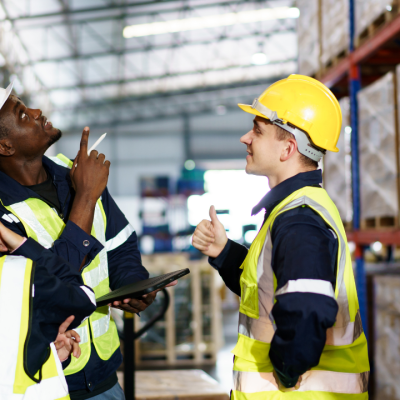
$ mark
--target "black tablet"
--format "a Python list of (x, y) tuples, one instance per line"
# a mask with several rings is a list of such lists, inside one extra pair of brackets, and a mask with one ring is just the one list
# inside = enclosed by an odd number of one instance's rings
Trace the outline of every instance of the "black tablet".
[(151, 292), (164, 287), (170, 283), (190, 273), (190, 270), (188, 268), (144, 280), (127, 285), (122, 287), (96, 299), (97, 307), (103, 306), (113, 302), (114, 301), (118, 301), (130, 298), (140, 299), (144, 295)]

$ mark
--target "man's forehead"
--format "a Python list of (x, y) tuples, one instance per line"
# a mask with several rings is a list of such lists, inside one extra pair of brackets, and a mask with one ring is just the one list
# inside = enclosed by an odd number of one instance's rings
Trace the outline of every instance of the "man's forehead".
[(258, 116), (256, 116), (253, 120), (254, 123), (256, 124), (260, 122), (264, 123), (265, 124), (272, 124), (272, 122), (265, 118)]
[(22, 100), (18, 96), (14, 95), (10, 95), (7, 101), (10, 101), (16, 103), (14, 102), (19, 102), (23, 104), (24, 104)]

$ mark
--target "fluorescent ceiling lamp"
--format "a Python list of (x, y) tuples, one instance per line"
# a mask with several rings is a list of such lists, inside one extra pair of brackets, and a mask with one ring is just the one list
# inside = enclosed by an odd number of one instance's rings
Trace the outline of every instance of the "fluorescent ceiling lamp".
[(201, 17), (149, 23), (133, 25), (125, 27), (122, 34), (126, 38), (139, 37), (162, 34), (219, 27), (224, 26), (229, 26), (238, 24), (251, 23), (272, 20), (294, 18), (298, 18), (300, 14), (299, 9), (295, 7), (279, 7), (275, 8), (270, 8), (246, 11)]
[(264, 65), (268, 63), (268, 58), (266, 54), (261, 52), (253, 54), (253, 55), (251, 59), (252, 64), (257, 65)]

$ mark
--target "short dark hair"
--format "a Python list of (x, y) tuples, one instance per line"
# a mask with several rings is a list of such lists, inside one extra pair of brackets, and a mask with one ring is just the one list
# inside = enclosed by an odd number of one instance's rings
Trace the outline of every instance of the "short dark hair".
[[(293, 134), (276, 125), (275, 124), (276, 130), (276, 137), (278, 141), (283, 141), (291, 138), (295, 138)], [(300, 153), (300, 160), (303, 166), (307, 168), (312, 168), (317, 169), (318, 167), (318, 162), (317, 162), (306, 156)]]

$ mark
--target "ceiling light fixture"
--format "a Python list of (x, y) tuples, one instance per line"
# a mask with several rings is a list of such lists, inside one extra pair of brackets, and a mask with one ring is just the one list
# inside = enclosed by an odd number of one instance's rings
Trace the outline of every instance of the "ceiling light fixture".
[(253, 65), (264, 65), (269, 63), (268, 58), (266, 54), (262, 52), (258, 52), (258, 53), (253, 54), (251, 58), (251, 61)]
[(174, 20), (126, 26), (123, 30), (123, 36), (126, 38), (138, 37), (195, 30), (235, 25), (238, 24), (251, 23), (272, 20), (294, 18), (298, 18), (300, 14), (299, 8), (294, 7), (278, 7), (274, 8), (270, 8), (246, 11), (201, 17)]

